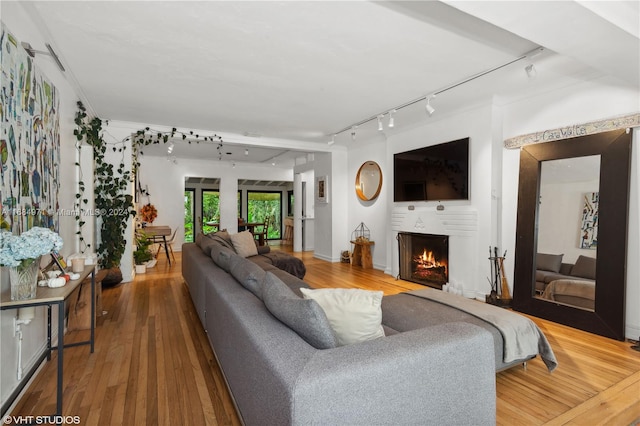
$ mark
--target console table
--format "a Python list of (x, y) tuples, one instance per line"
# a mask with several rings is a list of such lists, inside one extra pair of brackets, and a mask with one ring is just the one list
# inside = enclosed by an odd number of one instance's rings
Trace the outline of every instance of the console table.
[(352, 239), (351, 243), (354, 244), (354, 248), (352, 256), (352, 265), (358, 266), (362, 266), (363, 269), (372, 269), (373, 267), (371, 248), (371, 246), (375, 244), (373, 241), (353, 241)]
[[(15, 309), (40, 306), (47, 306), (47, 347), (45, 352), (35, 364), (39, 365), (45, 358), (50, 362), (52, 350), (58, 350), (57, 369), (57, 399), (55, 416), (62, 416), (63, 392), (63, 354), (65, 348), (89, 344), (93, 354), (94, 350), (95, 326), (95, 265), (87, 265), (78, 279), (69, 281), (62, 287), (55, 288), (43, 287), (37, 287), (36, 298), (27, 300), (11, 301), (10, 289), (0, 294), (0, 310)], [(79, 342), (64, 344), (65, 301), (73, 292), (91, 274), (91, 314), (92, 318), (90, 332), (90, 340)], [(52, 346), (51, 337), (52, 316), (51, 311), (53, 306), (58, 306), (58, 339), (57, 346)], [(35, 367), (22, 381), (20, 386), (15, 390), (2, 408), (3, 413), (20, 393), (36, 371)]]

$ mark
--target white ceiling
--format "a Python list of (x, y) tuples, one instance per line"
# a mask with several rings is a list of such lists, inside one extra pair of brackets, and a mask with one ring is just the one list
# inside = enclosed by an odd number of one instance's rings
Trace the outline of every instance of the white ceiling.
[[(396, 116), (397, 128), (384, 131), (394, 132), (403, 125), (429, 119), (490, 97), (518, 97), (605, 75), (618, 79), (623, 84), (640, 87), (639, 2), (576, 2), (572, 1), (506, 2), (447, 2), (425, 1), (393, 2), (344, 1), (205, 1), (195, 2), (173, 1), (44, 1), (23, 3), (65, 65), (68, 77), (82, 91), (85, 102), (100, 118), (208, 131), (226, 135), (222, 158), (231, 161), (271, 162), (277, 155), (283, 162), (325, 146), (331, 135), (358, 122), (434, 92), (446, 90), (431, 102), (437, 112), (430, 118), (425, 114), (423, 101), (399, 111)], [(522, 60), (457, 88), (447, 88), (471, 76), (514, 60), (541, 45), (546, 50), (536, 58)], [(176, 157), (219, 158), (219, 152), (212, 147), (176, 146)], [(530, 62), (535, 64), (539, 75), (531, 82), (522, 69)], [(359, 134), (377, 132), (375, 120), (359, 127)], [(165, 147), (147, 147), (146, 155), (165, 155)], [(337, 144), (349, 144), (350, 130), (338, 135)]]

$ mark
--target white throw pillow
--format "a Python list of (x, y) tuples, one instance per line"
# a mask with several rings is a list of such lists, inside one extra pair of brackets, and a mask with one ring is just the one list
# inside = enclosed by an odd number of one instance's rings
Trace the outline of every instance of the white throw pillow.
[(305, 298), (315, 300), (323, 309), (336, 335), (339, 345), (345, 345), (374, 339), (385, 336), (381, 323), (382, 317), (381, 304), (383, 291), (372, 291), (356, 289), (318, 289), (314, 290), (303, 288), (299, 288)]
[(238, 233), (230, 235), (231, 240), (234, 248), (237, 254), (242, 257), (247, 257), (254, 256), (258, 254), (256, 245), (254, 240), (254, 236), (248, 231), (243, 231)]

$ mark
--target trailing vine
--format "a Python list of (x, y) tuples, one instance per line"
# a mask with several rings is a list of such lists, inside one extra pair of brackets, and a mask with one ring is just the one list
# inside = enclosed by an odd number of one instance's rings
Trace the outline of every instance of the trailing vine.
[[(190, 143), (208, 142), (216, 145), (219, 159), (222, 160), (223, 138), (215, 134), (211, 136), (201, 136), (193, 131), (183, 132), (174, 128), (170, 131), (164, 132), (151, 129), (147, 127), (137, 131), (132, 135), (115, 144), (106, 142), (103, 137), (103, 121), (97, 117), (89, 118), (82, 102), (77, 102), (78, 109), (75, 119), (76, 150), (80, 150), (83, 141), (93, 148), (95, 172), (93, 179), (95, 204), (94, 212), (99, 215), (102, 221), (100, 231), (101, 241), (97, 248), (100, 266), (106, 269), (118, 266), (126, 247), (125, 235), (128, 218), (136, 215), (132, 197), (127, 191), (129, 183), (134, 183), (135, 177), (139, 172), (140, 165), (139, 156), (143, 154), (143, 147), (154, 144), (169, 143), (180, 140)], [(75, 204), (77, 226), (82, 252), (91, 247), (86, 242), (83, 235), (84, 218), (89, 200), (84, 195), (86, 187), (83, 176), (80, 163), (76, 162), (80, 175)], [(105, 154), (109, 148), (114, 152), (123, 153), (119, 164), (111, 164), (105, 160)], [(126, 170), (124, 156), (127, 141), (131, 141), (132, 157), (132, 171)]]
[[(101, 240), (97, 250), (99, 258), (99, 263), (102, 268), (108, 269), (118, 266), (126, 247), (126, 241), (125, 234), (128, 218), (135, 215), (133, 197), (127, 193), (127, 188), (131, 178), (131, 172), (125, 169), (124, 155), (117, 167), (106, 161), (107, 144), (103, 137), (102, 126), (102, 119), (95, 117), (89, 119), (82, 103), (78, 102), (78, 110), (76, 114), (75, 123), (77, 127), (74, 132), (78, 142), (84, 141), (93, 148), (95, 171), (94, 179), (95, 195), (95, 214), (99, 215), (101, 222), (100, 234)], [(76, 194), (76, 202), (88, 203), (87, 199), (82, 197), (83, 192)], [(126, 146), (122, 144), (118, 146), (112, 146), (113, 151), (124, 152)], [(85, 224), (79, 214), (76, 218), (80, 226)], [(84, 182), (80, 186), (84, 192)]]

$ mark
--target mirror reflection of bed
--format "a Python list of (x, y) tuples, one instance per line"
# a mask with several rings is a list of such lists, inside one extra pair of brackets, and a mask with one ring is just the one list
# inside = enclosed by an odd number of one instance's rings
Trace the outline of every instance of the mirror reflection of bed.
[(536, 263), (535, 294), (538, 299), (591, 311), (595, 310), (595, 296), (599, 191), (600, 155), (588, 156), (542, 161), (540, 169), (540, 189)]

